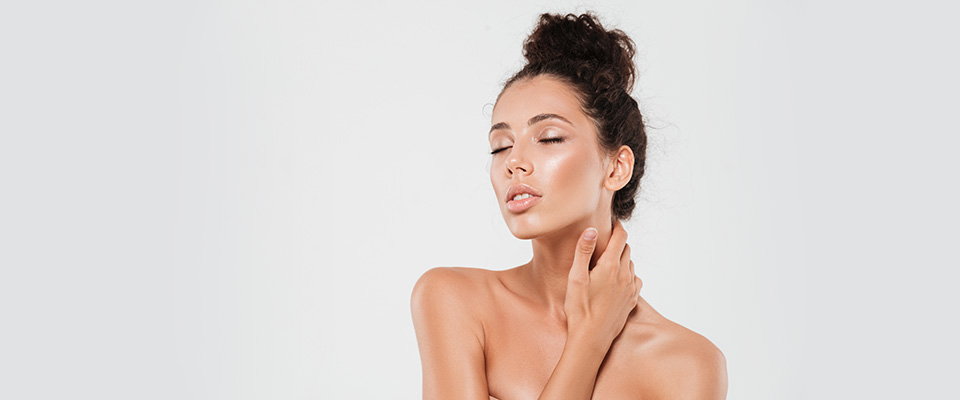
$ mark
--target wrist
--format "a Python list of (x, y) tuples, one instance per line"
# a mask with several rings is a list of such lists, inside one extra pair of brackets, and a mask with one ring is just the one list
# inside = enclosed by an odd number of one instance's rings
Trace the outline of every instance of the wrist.
[(586, 332), (568, 332), (567, 340), (565, 344), (565, 351), (570, 351), (586, 357), (598, 357), (602, 359), (607, 353), (612, 342), (601, 339), (599, 335), (593, 334)]

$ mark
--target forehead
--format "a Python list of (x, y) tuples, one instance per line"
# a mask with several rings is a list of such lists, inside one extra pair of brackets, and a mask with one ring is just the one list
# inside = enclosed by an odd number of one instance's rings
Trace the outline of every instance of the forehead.
[(506, 122), (516, 130), (524, 127), (528, 118), (545, 113), (557, 114), (569, 119), (575, 126), (584, 127), (588, 120), (587, 116), (582, 112), (576, 93), (569, 85), (551, 77), (542, 75), (516, 82), (502, 92), (494, 108), (492, 115), (492, 123)]

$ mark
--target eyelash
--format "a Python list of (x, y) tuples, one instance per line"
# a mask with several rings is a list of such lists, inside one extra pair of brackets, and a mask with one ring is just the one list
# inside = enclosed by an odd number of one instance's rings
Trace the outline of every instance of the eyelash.
[[(552, 142), (559, 143), (561, 142), (565, 139), (561, 138), (548, 138), (550, 139), (544, 139), (539, 141), (542, 142), (549, 142), (554, 143)], [(512, 146), (508, 146), (493, 151), (489, 154), (494, 155)]]

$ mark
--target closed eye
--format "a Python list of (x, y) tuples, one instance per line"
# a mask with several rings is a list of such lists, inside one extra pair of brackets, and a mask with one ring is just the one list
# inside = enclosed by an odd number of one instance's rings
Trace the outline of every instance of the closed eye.
[[(546, 139), (540, 140), (540, 142), (553, 143), (559, 143), (563, 141), (565, 139), (561, 138), (548, 138), (550, 139)], [(497, 149), (491, 152), (491, 156), (511, 147), (513, 146), (508, 146), (498, 149)]]

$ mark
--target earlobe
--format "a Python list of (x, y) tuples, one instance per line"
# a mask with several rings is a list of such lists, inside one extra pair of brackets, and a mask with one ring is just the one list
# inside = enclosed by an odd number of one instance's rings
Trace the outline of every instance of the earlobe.
[(632, 176), (634, 162), (633, 153), (629, 146), (623, 145), (616, 158), (611, 161), (611, 170), (607, 178), (608, 189), (615, 191), (619, 190), (628, 184)]

